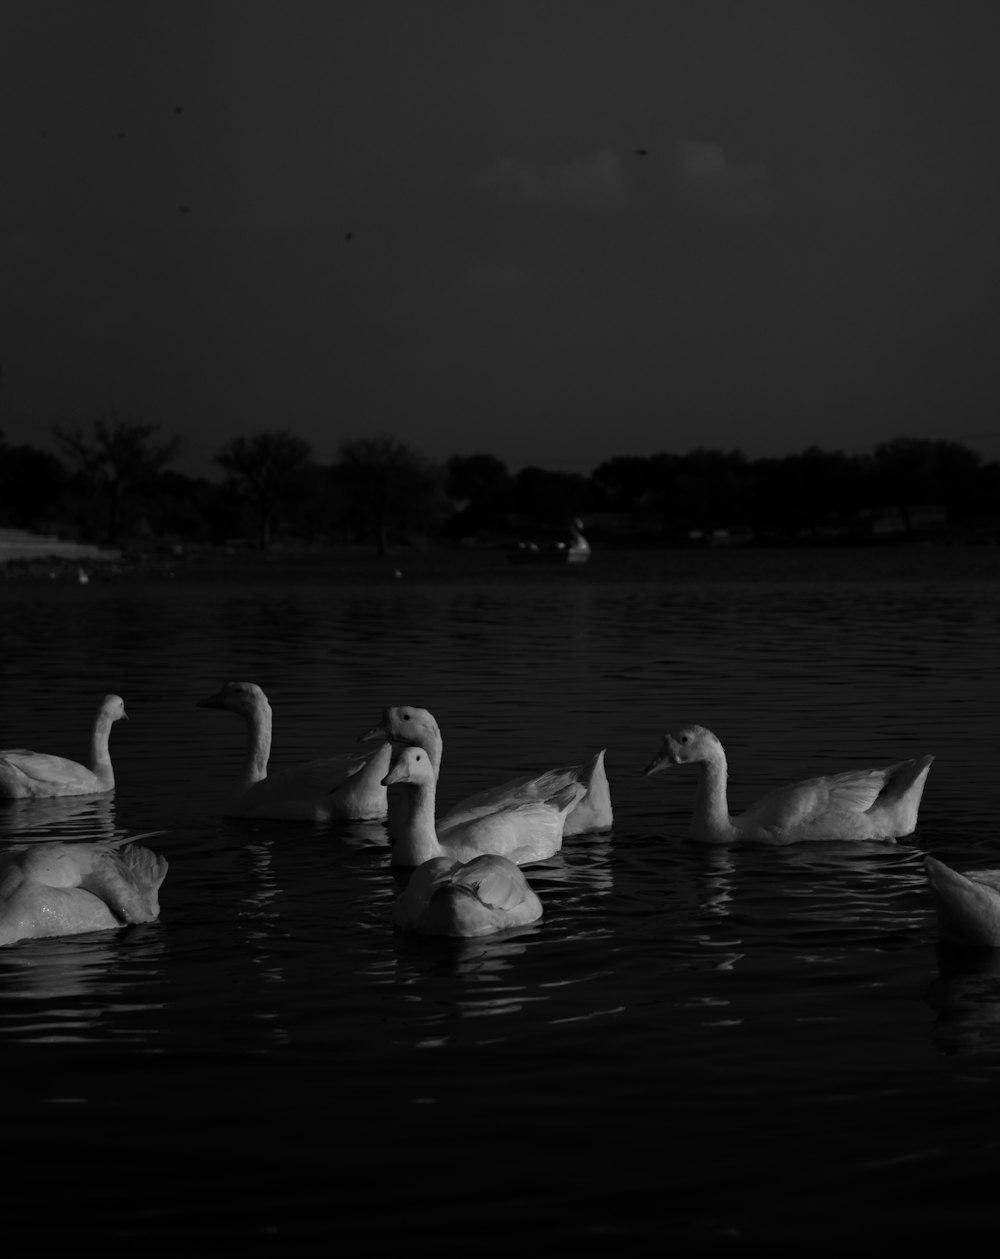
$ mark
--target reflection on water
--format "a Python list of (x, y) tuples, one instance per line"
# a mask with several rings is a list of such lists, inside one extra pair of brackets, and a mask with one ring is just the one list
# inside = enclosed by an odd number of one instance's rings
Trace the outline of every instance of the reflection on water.
[(925, 999), (937, 1015), (933, 1036), (935, 1045), (944, 1052), (966, 1054), (1000, 1051), (1000, 949), (961, 947), (942, 942), (937, 945), (938, 975), (927, 988)]
[(0, 801), (0, 841), (8, 839), (21, 843), (37, 840), (51, 840), (93, 842), (116, 838), (114, 798), (111, 793), (105, 796), (71, 797), (34, 800), (20, 799)]
[(91, 1042), (95, 1043), (129, 1041), (150, 1045), (149, 1019), (157, 1020), (166, 1006), (164, 1001), (145, 1001), (135, 993), (136, 980), (153, 972), (163, 959), (154, 927), (142, 925), (114, 933), (103, 932), (30, 942), (30, 947), (9, 947), (0, 951), (0, 1035), (29, 1043)]
[[(822, 583), (811, 570), (786, 583), (769, 556), (724, 560), (762, 567), (756, 579), (679, 581), (667, 555), (641, 557), (642, 579), (602, 573), (494, 575), (489, 580), (345, 583), (325, 574), (304, 582), (17, 590), (0, 607), (5, 713), (18, 743), (84, 749), (96, 692), (122, 693), (130, 715), (128, 734), (112, 745), (118, 783), (113, 797), (0, 804), (0, 844), (103, 839), (147, 831), (171, 864), (156, 925), (0, 949), (0, 1061), (20, 1083), (7, 1122), (45, 1135), (53, 1175), (66, 1174), (97, 1220), (126, 1222), (141, 1244), (181, 1226), (321, 1231), (354, 1227), (371, 1249), (370, 1220), (392, 1217), (402, 1236), (437, 1237), (438, 1171), (454, 1155), (491, 1170), (490, 1193), (542, 1243), (584, 1248), (610, 1236), (620, 1250), (687, 1239), (716, 1217), (747, 1239), (773, 1236), (773, 1168), (808, 1168), (810, 1196), (838, 1218), (854, 1197), (877, 1233), (894, 1165), (907, 1165), (909, 1208), (941, 1191), (918, 1150), (969, 1148), (982, 1141), (980, 1095), (952, 1062), (975, 1053), (980, 1081), (1000, 1069), (1000, 979), (991, 953), (934, 958), (934, 918), (921, 861), (924, 850), (960, 865), (996, 864), (994, 671), (1000, 592), (992, 581), (894, 580), (891, 568)], [(350, 750), (388, 704), (415, 703), (435, 712), (445, 739), (440, 808), (505, 777), (581, 760), (605, 746), (616, 817), (612, 833), (570, 838), (557, 858), (526, 870), (545, 907), (540, 922), (504, 936), (463, 942), (394, 932), (390, 908), (406, 877), (390, 867), (383, 823), (322, 826), (222, 819), (221, 806), (242, 757), (241, 741), (203, 719), (194, 702), (228, 676), (258, 681), (273, 705), (275, 764)], [(771, 850), (701, 848), (689, 842), (690, 785), (641, 775), (662, 730), (689, 718), (716, 729), (728, 748), (735, 807), (783, 781), (935, 752), (917, 836), (895, 845), (829, 845)], [(175, 1214), (143, 1216), (139, 1192), (110, 1201), (105, 1172), (74, 1156), (73, 1134), (109, 1113), (151, 1114), (114, 1171), (132, 1191), (153, 1158)], [(449, 1204), (450, 1229), (481, 1228), (464, 1195)], [(409, 1176), (407, 1194), (385, 1173), (386, 1149)], [(798, 1250), (815, 1236), (805, 1220), (786, 1224)]]

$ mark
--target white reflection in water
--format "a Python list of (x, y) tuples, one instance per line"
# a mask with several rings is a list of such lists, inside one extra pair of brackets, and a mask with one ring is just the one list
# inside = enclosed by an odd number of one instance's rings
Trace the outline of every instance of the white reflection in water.
[[(709, 969), (724, 971), (732, 970), (739, 961), (746, 955), (742, 952), (735, 951), (732, 946), (740, 944), (741, 940), (718, 941), (702, 933), (695, 933), (691, 938), (692, 943), (696, 944), (703, 952), (702, 957)], [(724, 951), (720, 953), (714, 952), (720, 948)]]
[(0, 1027), (21, 1040), (38, 1043), (66, 1041), (147, 1040), (154, 1036), (148, 1016), (166, 1008), (166, 1003), (139, 997), (136, 981), (155, 973), (163, 947), (156, 940), (154, 927), (128, 927), (116, 932), (87, 933), (75, 936), (25, 941), (0, 952)]
[(972, 948), (939, 944), (937, 950), (939, 974), (926, 991), (924, 1000), (938, 1015), (931, 1034), (935, 1045), (946, 1053), (980, 1053), (1000, 1049), (1000, 949)]
[(71, 797), (32, 800), (28, 799), (3, 800), (0, 804), (0, 837), (7, 837), (20, 843), (44, 840), (92, 842), (110, 840), (116, 837), (114, 800), (113, 793), (105, 796)]
[(697, 880), (699, 888), (702, 909), (706, 912), (721, 917), (730, 916), (734, 892), (733, 879), (735, 868), (732, 858), (724, 851), (707, 853), (703, 869), (698, 872)]
[[(428, 1008), (426, 1019), (431, 1022), (488, 1017), (519, 1012), (528, 1004), (543, 1001), (545, 997), (529, 994), (525, 987), (511, 982), (515, 963), (524, 956), (527, 946), (510, 936), (465, 940), (401, 936), (398, 941), (403, 956), (399, 957), (396, 983), (408, 989), (420, 985), (421, 995), (409, 991), (400, 994), (402, 999), (423, 1004)], [(422, 953), (427, 969), (416, 965)]]

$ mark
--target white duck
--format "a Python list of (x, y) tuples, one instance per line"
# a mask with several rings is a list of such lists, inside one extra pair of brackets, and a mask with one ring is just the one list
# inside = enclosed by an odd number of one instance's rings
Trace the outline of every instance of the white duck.
[(372, 820), (386, 817), (387, 810), (386, 791), (381, 782), (390, 764), (391, 749), (388, 743), (367, 756), (344, 756), (320, 758), (292, 767), (268, 773), (272, 731), (272, 709), (262, 689), (252, 682), (234, 681), (225, 683), (219, 692), (197, 702), (197, 706), (235, 711), (246, 722), (248, 733), (247, 753), (240, 776), (224, 807), (225, 816), (277, 820)]
[(110, 792), (115, 788), (115, 778), (108, 746), (111, 727), (118, 720), (127, 716), (122, 698), (114, 693), (103, 698), (95, 716), (91, 732), (89, 766), (59, 756), (22, 749), (0, 750), (0, 797), (11, 799), (88, 795)]
[[(539, 775), (516, 778), (466, 798), (436, 820), (438, 836), (447, 836), (451, 829), (487, 812), (549, 797), (570, 782), (579, 782), (586, 788), (567, 816), (563, 832), (564, 837), (590, 831), (610, 829), (613, 822), (613, 811), (604, 762), (605, 752), (602, 748), (587, 765), (548, 770)], [(436, 774), (440, 773), (443, 741), (437, 721), (427, 709), (405, 705), (386, 709), (378, 726), (361, 736), (362, 740), (380, 738), (403, 744), (422, 747), (430, 755)], [(389, 796), (390, 836), (402, 825), (394, 816), (394, 797)]]
[(783, 845), (802, 841), (891, 840), (914, 832), (922, 793), (933, 755), (913, 758), (883, 768), (856, 770), (799, 781), (775, 789), (737, 816), (730, 815), (727, 800), (727, 760), (719, 739), (703, 726), (691, 724), (665, 735), (658, 754), (644, 771), (648, 776), (672, 765), (695, 765), (699, 776), (692, 825), (693, 838), (707, 843), (729, 843), (743, 840), (766, 844)]
[(127, 924), (155, 921), (159, 913), (158, 891), (167, 873), (167, 861), (130, 839), (93, 843), (45, 843), (22, 846), (0, 853), (0, 946), (27, 938), (57, 936), (119, 928)]
[(484, 854), (466, 862), (457, 862), (448, 857), (432, 858), (414, 870), (407, 888), (394, 902), (393, 919), (398, 927), (423, 934), (456, 937), (478, 937), (530, 924), (542, 916), (542, 904), (519, 867), (503, 855)]
[(962, 874), (929, 855), (925, 860), (925, 867), (936, 910), (939, 934), (942, 939), (955, 943), (974, 946), (1000, 947), (1000, 869), (969, 870)]
[(402, 833), (393, 837), (391, 856), (393, 864), (419, 866), (435, 858), (447, 858), (452, 862), (467, 862), (484, 854), (502, 855), (517, 865), (546, 860), (561, 848), (565, 816), (585, 791), (583, 784), (573, 781), (563, 784), (545, 799), (533, 799), (492, 809), (485, 808), (441, 834), (435, 825), (436, 768), (430, 755), (424, 748), (405, 746), (396, 750), (392, 765), (383, 781), (386, 787), (399, 783), (411, 783), (409, 807)]

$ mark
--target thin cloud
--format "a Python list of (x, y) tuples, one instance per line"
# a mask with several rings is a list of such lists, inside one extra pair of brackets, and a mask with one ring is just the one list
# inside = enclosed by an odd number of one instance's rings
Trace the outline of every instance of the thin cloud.
[(756, 163), (735, 163), (728, 160), (722, 147), (716, 143), (700, 141), (681, 141), (675, 148), (675, 165), (679, 186), (689, 203), (717, 216), (736, 219), (759, 217), (769, 209), (771, 199), (767, 175), (764, 165)]
[(563, 165), (534, 169), (511, 157), (500, 158), (475, 181), (481, 189), (496, 192), (515, 203), (549, 209), (594, 213), (612, 212), (624, 205), (626, 199), (625, 182), (620, 160), (612, 151), (605, 149)]

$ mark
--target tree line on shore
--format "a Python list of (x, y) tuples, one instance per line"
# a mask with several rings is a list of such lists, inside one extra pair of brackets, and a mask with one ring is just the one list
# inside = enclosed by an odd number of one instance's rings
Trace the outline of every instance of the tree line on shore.
[(739, 451), (696, 449), (685, 454), (617, 455), (599, 464), (589, 476), (526, 466), (514, 474), (493, 454), (456, 455), (437, 465), (393, 437), (383, 435), (343, 441), (332, 464), (319, 464), (306, 440), (289, 431), (262, 431), (225, 441), (214, 456), (221, 480), (188, 476), (171, 467), (182, 451), (182, 441), (130, 415), (111, 412), (86, 424), (50, 428), (57, 453), (28, 444), (10, 444), (0, 430), (0, 526), (43, 531), (87, 541), (143, 545), (158, 542), (216, 545), (242, 539), (266, 550), (275, 542), (366, 542), (380, 550), (418, 538), (503, 544), (519, 537), (555, 535), (573, 516), (584, 519), (591, 538), (663, 545), (734, 539), (779, 544), (935, 535), (970, 541), (1000, 538), (1000, 466), (957, 442), (900, 437), (859, 455), (811, 448), (782, 457), (750, 459)]

